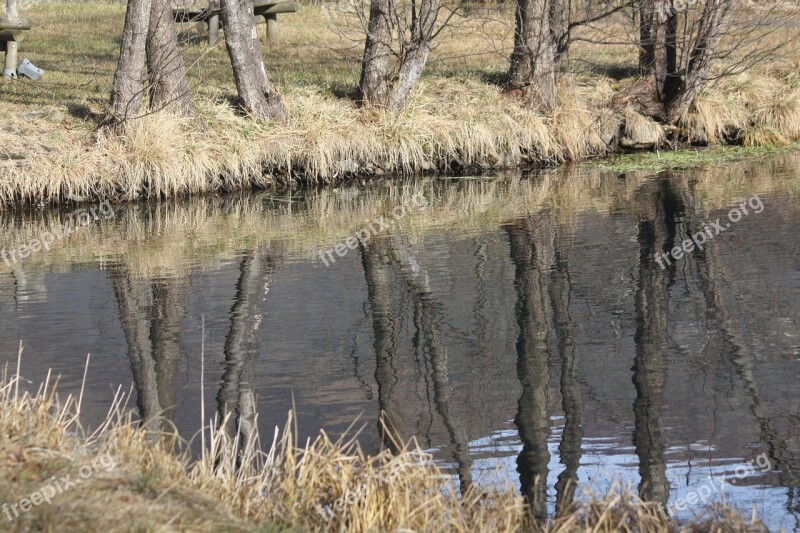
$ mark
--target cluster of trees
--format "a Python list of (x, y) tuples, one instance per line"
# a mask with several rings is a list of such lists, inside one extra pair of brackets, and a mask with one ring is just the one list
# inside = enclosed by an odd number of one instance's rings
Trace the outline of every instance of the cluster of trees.
[[(692, 3), (681, 0), (516, 0), (514, 44), (510, 59), (507, 87), (531, 106), (550, 114), (559, 103), (558, 79), (576, 29), (618, 14), (627, 14), (635, 24), (642, 81), (627, 91), (619, 102), (667, 124), (677, 123), (711, 75), (712, 62), (720, 55), (720, 40), (730, 26), (735, 0), (706, 0)], [(443, 5), (442, 0), (370, 0), (368, 16), (364, 15), (365, 44), (358, 94), (359, 104), (398, 111), (403, 108), (423, 72), (435, 38), (459, 10)], [(127, 119), (141, 115), (143, 95), (148, 94), (150, 109), (169, 107), (185, 116), (194, 114), (184, 61), (180, 53), (169, 0), (129, 0), (109, 113), (109, 122), (119, 128)], [(252, 15), (252, 0), (220, 0), (226, 44), (242, 109), (257, 121), (286, 121), (286, 111), (280, 94), (268, 79)]]

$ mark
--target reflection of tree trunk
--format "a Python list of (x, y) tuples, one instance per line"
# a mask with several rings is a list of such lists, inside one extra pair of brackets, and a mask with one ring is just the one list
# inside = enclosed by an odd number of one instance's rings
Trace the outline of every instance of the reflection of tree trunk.
[(432, 296), (427, 273), (416, 258), (407, 240), (397, 236), (392, 243), (392, 250), (395, 259), (399, 264), (409, 292), (414, 300), (414, 313), (416, 332), (414, 339), (415, 349), (427, 355), (431, 363), (434, 392), (434, 402), (448, 432), (454, 449), (454, 455), (462, 493), (466, 491), (472, 483), (471, 472), (471, 459), (469, 455), (469, 443), (465, 430), (452, 411), (453, 386), (449, 378), (446, 349), (442, 343), (439, 330), (441, 309)]
[(556, 485), (556, 514), (568, 509), (573, 500), (578, 480), (577, 473), (581, 457), (583, 405), (578, 377), (578, 369), (575, 342), (575, 324), (570, 311), (571, 284), (567, 259), (560, 248), (558, 234), (555, 238), (555, 269), (552, 276), (553, 280), (550, 289), (550, 296), (553, 308), (554, 324), (558, 342), (559, 357), (561, 362), (561, 372), (560, 385), (565, 422), (559, 453), (564, 469), (559, 475)]
[(369, 304), (371, 309), (376, 359), (375, 377), (378, 388), (378, 395), (381, 418), (378, 429), (385, 446), (394, 452), (398, 452), (396, 439), (405, 435), (399, 411), (394, 404), (394, 390), (399, 381), (396, 357), (398, 328), (393, 283), (391, 272), (392, 259), (384, 241), (376, 240), (367, 246), (361, 245), (362, 262), (366, 280)]
[[(773, 470), (778, 472), (782, 483), (789, 491), (789, 506), (796, 515), (800, 495), (800, 489), (793, 462), (793, 456), (785, 440), (781, 438), (768, 412), (768, 405), (760, 391), (753, 374), (754, 361), (753, 356), (736, 334), (732, 319), (725, 301), (721, 284), (728, 282), (725, 278), (724, 267), (717, 257), (717, 244), (711, 239), (705, 244), (705, 249), (696, 253), (698, 274), (706, 303), (707, 314), (716, 324), (722, 343), (722, 353), (729, 357), (745, 387), (750, 401), (749, 407), (759, 426), (761, 440), (766, 443)], [(691, 220), (696, 231), (700, 231), (701, 224)]]
[(523, 390), (518, 402), (518, 412), (515, 420), (523, 447), (517, 462), (522, 491), (529, 504), (534, 518), (541, 523), (547, 519), (547, 504), (546, 499), (549, 458), (548, 439), (550, 431), (548, 404), (548, 389), (550, 377), (548, 336), (550, 327), (547, 310), (550, 306), (544, 277), (552, 262), (552, 233), (546, 235), (551, 228), (534, 219), (527, 219), (508, 227), (511, 255), (515, 270), (515, 283), (518, 296), (516, 311), (519, 330), (517, 342), (517, 373)]
[(157, 379), (149, 335), (151, 310), (151, 295), (146, 280), (133, 278), (122, 266), (111, 271), (111, 279), (119, 307), (121, 324), (125, 335), (132, 372), (137, 392), (137, 404), (142, 421), (149, 430), (158, 431), (157, 424), (153, 421), (162, 411), (159, 403)]
[(240, 451), (244, 451), (252, 444), (255, 433), (256, 415), (255, 393), (253, 381), (254, 364), (260, 350), (258, 331), (262, 318), (262, 302), (269, 289), (269, 277), (273, 270), (272, 260), (269, 256), (259, 251), (252, 251), (243, 256), (240, 266), (240, 275), (237, 284), (235, 300), (230, 312), (230, 327), (224, 347), (225, 361), (225, 369), (220, 390), (217, 397), (220, 420), (225, 421), (224, 429), (229, 437), (234, 438), (238, 432)]
[(184, 355), (181, 343), (181, 332), (183, 320), (186, 316), (188, 303), (187, 284), (175, 279), (163, 279), (154, 282), (152, 291), (153, 297), (153, 321), (151, 331), (151, 336), (157, 381), (159, 404), (163, 411), (163, 416), (168, 419), (172, 418), (176, 401), (175, 395), (174, 378), (178, 362)]
[(177, 362), (183, 355), (180, 339), (180, 329), (187, 310), (185, 286), (178, 280), (160, 280), (151, 285), (146, 279), (135, 279), (122, 265), (112, 269), (111, 280), (119, 306), (121, 323), (128, 348), (128, 355), (137, 392), (137, 404), (143, 423), (148, 430), (156, 432), (167, 428), (166, 422), (171, 416), (175, 403), (175, 393), (174, 378)]
[(642, 216), (639, 223), (638, 240), (640, 248), (638, 285), (635, 299), (637, 322), (635, 337), (636, 353), (632, 378), (637, 395), (633, 405), (635, 426), (634, 443), (639, 460), (639, 469), (641, 480), (639, 491), (642, 499), (667, 504), (669, 493), (669, 484), (666, 476), (665, 441), (660, 428), (659, 418), (667, 373), (668, 314), (670, 270), (660, 268), (655, 260), (657, 255), (673, 246), (676, 211), (679, 207), (667, 181), (663, 180), (664, 190), (660, 191), (664, 201), (653, 209), (647, 206), (648, 214)]

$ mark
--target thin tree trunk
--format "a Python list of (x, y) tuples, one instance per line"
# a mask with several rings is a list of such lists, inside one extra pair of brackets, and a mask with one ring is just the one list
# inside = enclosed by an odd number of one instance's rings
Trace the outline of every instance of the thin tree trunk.
[(559, 234), (557, 229), (554, 233), (555, 269), (551, 272), (550, 298), (553, 309), (553, 316), (561, 368), (560, 385), (565, 422), (559, 447), (559, 456), (564, 469), (558, 476), (556, 484), (556, 516), (568, 512), (573, 503), (578, 480), (578, 471), (582, 454), (582, 445), (583, 433), (582, 426), (583, 404), (578, 374), (578, 364), (575, 341), (575, 322), (571, 315), (571, 295), (572, 289), (567, 258), (560, 246)]
[(710, 78), (710, 71), (720, 39), (725, 33), (729, 27), (733, 5), (733, 0), (707, 0), (699, 25), (698, 35), (689, 60), (687, 71), (679, 90), (675, 89), (675, 95), (671, 98), (670, 107), (666, 118), (668, 123), (675, 124), (687, 111), (700, 91)]
[(396, 28), (394, 21), (397, 8), (393, 0), (373, 0), (370, 4), (370, 14), (359, 91), (360, 103), (381, 107), (386, 107), (395, 113), (402, 110), (419, 80), (431, 50), (431, 42), (435, 34), (436, 23), (442, 0), (421, 0), (418, 12), (415, 3), (411, 13), (411, 19), (408, 29), (411, 35), (410, 40), (401, 40), (397, 64), (393, 71), (390, 67), (390, 56), (393, 55), (392, 45), (394, 32), (405, 35), (407, 28)]
[(137, 405), (143, 426), (150, 432), (157, 433), (162, 429), (159, 419), (162, 409), (159, 400), (158, 382), (155, 362), (153, 358), (152, 347), (150, 340), (150, 316), (152, 309), (152, 295), (149, 290), (149, 281), (134, 278), (123, 265), (117, 265), (111, 272), (110, 277), (118, 304), (121, 326), (125, 336), (131, 369), (137, 393)]
[(390, 109), (396, 112), (402, 110), (418, 81), (422, 73), (431, 49), (431, 40), (434, 34), (435, 24), (441, 4), (441, 0), (422, 0), (420, 5), (419, 20), (412, 20), (412, 30), (413, 38), (404, 55), (400, 67), (398, 77), (393, 87), (389, 103)]
[[(518, 0), (515, 15), (516, 24), (513, 49), (509, 74), (511, 88), (523, 91), (525, 98), (531, 106), (538, 107), (548, 113), (553, 111), (558, 103), (557, 80), (557, 71), (558, 45), (554, 37), (555, 26), (551, 26), (551, 19), (553, 15), (561, 16), (562, 12), (552, 6), (550, 0)], [(563, 24), (560, 18), (556, 24)]]
[[(656, 206), (644, 205), (647, 212), (639, 223), (638, 239), (640, 248), (639, 267), (639, 277), (636, 294), (636, 305), (637, 325), (634, 339), (636, 350), (632, 379), (637, 395), (633, 405), (635, 427), (633, 441), (639, 460), (640, 484), (639, 489), (640, 495), (644, 500), (657, 502), (666, 505), (669, 495), (669, 483), (666, 475), (665, 444), (659, 420), (667, 373), (669, 283), (671, 269), (661, 269), (654, 260), (665, 250), (671, 249), (675, 239), (675, 226), (680, 206), (673, 200), (675, 196), (669, 193), (669, 181), (661, 181), (662, 190), (657, 191), (662, 199)], [(647, 193), (655, 192), (648, 188)]]
[(471, 467), (472, 463), (469, 450), (469, 439), (463, 425), (452, 410), (454, 389), (450, 380), (446, 347), (442, 344), (440, 332), (441, 317), (440, 306), (433, 298), (428, 274), (416, 257), (405, 236), (396, 236), (392, 243), (392, 251), (396, 259), (400, 264), (403, 277), (414, 304), (414, 321), (416, 333), (413, 340), (416, 353), (427, 355), (431, 365), (431, 377), (434, 393), (434, 402), (450, 437), (461, 492), (464, 494), (472, 484)]
[(152, 353), (155, 364), (159, 403), (165, 420), (172, 420), (176, 402), (175, 374), (180, 360), (184, 359), (185, 355), (181, 341), (181, 334), (183, 323), (187, 315), (188, 293), (188, 282), (177, 278), (152, 281), (152, 291), (153, 313), (150, 336), (152, 345)]
[(186, 66), (182, 55), (179, 50), (176, 29), (169, 0), (151, 0), (150, 21), (146, 44), (146, 51), (150, 84), (150, 109), (159, 109), (166, 108), (179, 114), (189, 116), (194, 115), (194, 108), (186, 75)]
[(268, 79), (255, 26), (253, 12), (253, 0), (223, 0), (221, 3), (225, 40), (233, 70), (234, 78), (240, 102), (245, 112), (258, 120), (286, 122), (287, 118), (286, 110), (280, 94)]
[(110, 105), (107, 120), (117, 132), (121, 133), (127, 119), (136, 117), (140, 114), (144, 84), (143, 78), (146, 55), (145, 47), (149, 24), (151, 5), (151, 0), (129, 0), (126, 13), (120, 49), (120, 56), (114, 79)]

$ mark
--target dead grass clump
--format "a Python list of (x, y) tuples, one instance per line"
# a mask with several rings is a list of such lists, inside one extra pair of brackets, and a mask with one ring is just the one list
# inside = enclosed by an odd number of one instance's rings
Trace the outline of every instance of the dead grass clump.
[(665, 138), (664, 127), (650, 118), (643, 115), (635, 111), (632, 107), (628, 106), (624, 111), (624, 133), (623, 144), (629, 144), (633, 146), (643, 146), (650, 145), (656, 147), (660, 146), (663, 142)]
[(711, 144), (723, 143), (726, 139), (736, 136), (738, 132), (747, 127), (750, 117), (746, 108), (738, 98), (731, 98), (731, 95), (718, 90), (709, 89), (700, 93), (688, 112), (681, 118), (680, 125), (683, 129), (688, 141)]
[(761, 107), (756, 110), (755, 117), (755, 124), (771, 128), (787, 139), (792, 140), (796, 140), (800, 139), (800, 90), (787, 90), (783, 89), (772, 94), (770, 99)]
[(756, 147), (785, 146), (791, 143), (781, 132), (770, 126), (762, 125), (754, 125), (746, 128), (740, 132), (740, 137), (742, 145), (746, 147)]

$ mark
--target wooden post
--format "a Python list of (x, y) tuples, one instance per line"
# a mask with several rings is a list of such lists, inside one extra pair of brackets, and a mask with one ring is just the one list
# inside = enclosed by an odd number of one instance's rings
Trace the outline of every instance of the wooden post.
[(11, 20), (20, 18), (17, 7), (17, 0), (7, 0), (6, 5), (6, 18)]
[(212, 13), (209, 17), (208, 21), (209, 35), (209, 46), (215, 46), (218, 44), (219, 36), (219, 14)]
[(7, 77), (17, 77), (17, 51), (18, 43), (15, 41), (7, 41), (5, 44), (5, 52), (6, 50), (3, 76)]
[[(12, 39), (5, 43), (5, 56), (4, 69), (3, 73), (4, 77), (13, 78), (17, 78), (17, 42)], [(19, 15), (17, 7), (17, 0), (7, 0), (6, 5), (6, 18), (10, 20), (18, 19)]]
[(273, 41), (277, 40), (277, 34), (278, 30), (277, 21), (277, 14), (269, 14), (265, 16), (266, 20), (266, 32), (268, 41)]

